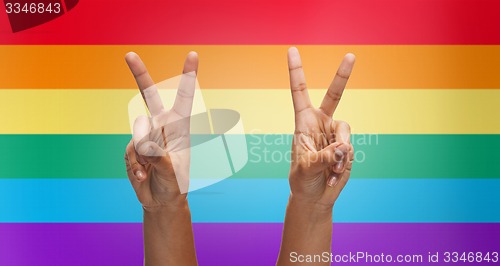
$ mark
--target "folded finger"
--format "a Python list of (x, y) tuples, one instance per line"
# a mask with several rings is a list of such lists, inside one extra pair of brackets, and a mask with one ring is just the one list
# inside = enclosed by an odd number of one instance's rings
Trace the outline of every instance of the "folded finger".
[(132, 141), (126, 146), (125, 159), (127, 173), (131, 183), (132, 183), (135, 189), (135, 183), (144, 181), (147, 177), (147, 172), (144, 166), (137, 161), (136, 152)]
[(341, 143), (336, 142), (331, 144), (319, 151), (312, 154), (309, 161), (312, 167), (316, 168), (320, 170), (332, 167), (338, 163), (343, 161), (346, 156), (347, 156), (349, 147)]

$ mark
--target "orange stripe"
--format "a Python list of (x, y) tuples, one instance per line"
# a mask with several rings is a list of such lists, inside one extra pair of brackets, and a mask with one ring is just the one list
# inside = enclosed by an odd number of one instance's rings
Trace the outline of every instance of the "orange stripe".
[[(0, 88), (135, 88), (135, 84), (123, 59), (125, 53), (132, 50), (137, 52), (142, 56), (155, 80), (159, 81), (180, 74), (184, 57), (189, 50), (197, 50), (200, 56), (199, 80), (202, 88), (249, 88), (253, 89), (270, 88), (288, 88), (288, 77), (286, 59), (287, 46), (154, 46), (0, 46), (0, 57), (4, 66), (0, 73)], [(343, 55), (347, 52), (353, 52), (358, 56), (354, 73), (349, 83), (349, 88), (471, 88), (500, 88), (500, 79), (497, 72), (500, 67), (500, 46), (406, 46), (363, 45), (359, 46), (300, 46), (309, 87), (320, 88), (327, 87)]]

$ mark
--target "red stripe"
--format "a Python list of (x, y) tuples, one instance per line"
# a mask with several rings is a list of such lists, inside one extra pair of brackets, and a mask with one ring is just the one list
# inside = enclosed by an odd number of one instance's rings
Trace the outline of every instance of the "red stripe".
[(37, 27), (16, 33), (11, 32), (6, 15), (0, 15), (0, 44), (500, 44), (500, 1), (494, 0), (320, 0), (288, 1), (254, 0), (250, 1), (220, 0), (215, 1), (199, 0), (184, 1), (124, 0), (83, 0), (78, 3), (74, 9), (57, 19)]

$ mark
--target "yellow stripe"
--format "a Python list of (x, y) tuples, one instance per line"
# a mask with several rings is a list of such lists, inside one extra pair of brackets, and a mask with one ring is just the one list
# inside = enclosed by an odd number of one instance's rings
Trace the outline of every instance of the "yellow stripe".
[[(346, 91), (336, 113), (336, 118), (348, 121), (351, 125), (354, 133), (409, 134), (500, 134), (500, 109), (497, 105), (500, 101), (500, 90), (462, 89), (422, 90), (360, 89)], [(0, 110), (2, 114), (0, 133), (5, 134), (125, 134), (130, 132), (127, 107), (129, 101), (138, 91), (125, 89), (99, 90), (30, 90), (0, 90)], [(221, 89), (202, 90), (207, 108), (228, 108), (238, 110), (241, 114), (246, 133), (291, 133), (293, 128), (293, 112), (289, 90), (279, 89), (255, 90), (245, 89), (233, 90)], [(314, 105), (319, 106), (325, 90), (309, 90)]]
[[(124, 61), (125, 53), (132, 50), (140, 54), (155, 80), (160, 81), (180, 74), (185, 56), (189, 50), (199, 51), (200, 56), (199, 80), (204, 89), (237, 89), (241, 88), (256, 89), (264, 89), (269, 88), (284, 89), (288, 88), (288, 79), (286, 53), (288, 46), (284, 45), (240, 45), (198, 45), (156, 46), (140, 45), (94, 46), (90, 45), (60, 46), (0, 46), (0, 56), (3, 67), (0, 72), (0, 88), (12, 89), (19, 88), (39, 88), (56, 89), (60, 88), (109, 89), (135, 88), (135, 83)], [(303, 62), (309, 88), (327, 88), (344, 54), (351, 51), (358, 56), (354, 72), (349, 82), (349, 88), (393, 88), (397, 89), (410, 88), (465, 88), (469, 89), (486, 88), (500, 88), (499, 67), (500, 69), (500, 45), (483, 46), (447, 45), (307, 45), (299, 47), (303, 58)]]

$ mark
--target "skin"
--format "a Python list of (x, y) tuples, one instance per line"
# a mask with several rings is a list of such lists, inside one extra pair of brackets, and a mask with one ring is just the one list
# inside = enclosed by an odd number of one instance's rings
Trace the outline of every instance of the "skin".
[[(134, 125), (134, 136), (126, 148), (125, 159), (129, 179), (144, 210), (145, 265), (197, 265), (193, 236), (191, 218), (186, 191), (186, 180), (178, 177), (187, 175), (183, 169), (189, 168), (189, 144), (189, 120), (194, 93), (194, 85), (188, 75), (181, 81), (174, 105), (171, 110), (165, 110), (158, 95), (151, 88), (154, 84), (139, 56), (134, 53), (128, 53), (126, 60), (138, 84), (152, 117), (138, 117)], [(333, 205), (349, 179), (353, 157), (353, 148), (350, 142), (350, 127), (346, 122), (331, 119), (338, 104), (354, 64), (354, 55), (347, 54), (341, 64), (325, 96), (320, 108), (314, 108), (309, 99), (300, 57), (297, 48), (291, 47), (288, 53), (291, 89), (295, 114), (295, 129), (292, 150), (292, 162), (289, 177), (291, 192), (285, 218), (282, 244), (277, 265), (301, 265), (290, 261), (290, 252), (301, 254), (319, 254), (330, 250), (331, 242)], [(192, 52), (186, 58), (183, 73), (196, 75), (198, 64), (197, 54)], [(185, 121), (172, 127), (171, 122)]]
[(291, 92), (292, 96), (295, 116), (295, 129), (292, 147), (292, 161), (289, 176), (290, 187), (291, 191), (285, 217), (282, 242), (277, 265), (329, 265), (329, 262), (309, 263), (290, 262), (290, 252), (297, 252), (297, 254), (312, 255), (330, 251), (331, 247), (332, 225), (332, 216), (334, 204), (348, 181), (352, 166), (353, 154), (353, 147), (350, 141), (350, 126), (345, 122), (332, 119), (350, 75), (356, 58), (351, 54), (347, 54), (340, 65), (330, 86), (319, 108), (313, 107), (308, 94), (305, 77), (300, 56), (297, 48), (291, 47), (288, 52), (288, 62)]
[[(134, 125), (133, 137), (127, 146), (125, 156), (128, 177), (144, 210), (144, 220), (143, 227), (144, 233), (145, 265), (197, 265), (190, 211), (186, 194), (188, 182), (189, 156), (189, 126), (189, 118), (191, 111), (195, 87), (194, 82), (198, 66), (198, 57), (196, 53), (192, 52), (188, 54), (184, 65), (183, 74), (174, 105), (171, 110), (165, 110), (159, 96), (150, 89), (154, 84), (144, 64), (137, 54), (131, 52), (126, 55), (125, 59), (133, 75), (148, 107), (152, 117), (138, 117)], [(171, 126), (174, 121), (184, 121), (181, 125)], [(179, 179), (179, 175), (185, 176)]]

